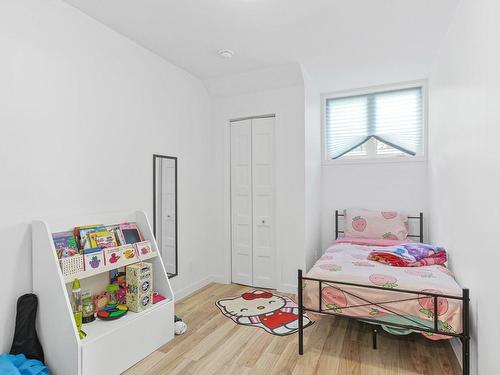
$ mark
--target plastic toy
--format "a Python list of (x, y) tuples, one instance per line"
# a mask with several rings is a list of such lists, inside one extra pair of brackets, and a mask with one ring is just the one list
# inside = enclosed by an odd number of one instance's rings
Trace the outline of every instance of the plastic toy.
[(104, 308), (108, 305), (108, 300), (109, 302), (108, 295), (105, 293), (107, 292), (102, 292), (98, 294), (93, 296), (94, 305), (96, 310), (97, 311), (98, 311)]
[(119, 290), (119, 286), (116, 284), (110, 284), (106, 287), (106, 291), (108, 296), (108, 304), (111, 305), (116, 305), (117, 303), (117, 291)]
[(97, 317), (102, 320), (113, 320), (118, 319), (122, 317), (126, 314), (128, 310), (127, 306), (123, 305), (110, 305), (106, 307), (97, 312)]

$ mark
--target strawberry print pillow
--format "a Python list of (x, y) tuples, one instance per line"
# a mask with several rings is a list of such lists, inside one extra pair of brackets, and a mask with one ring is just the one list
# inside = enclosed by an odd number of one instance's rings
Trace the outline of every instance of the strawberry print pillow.
[(350, 237), (376, 239), (401, 240), (406, 240), (408, 235), (408, 217), (400, 212), (392, 211), (376, 211), (361, 209), (348, 209), (344, 211), (345, 216), (344, 231), (345, 237)]

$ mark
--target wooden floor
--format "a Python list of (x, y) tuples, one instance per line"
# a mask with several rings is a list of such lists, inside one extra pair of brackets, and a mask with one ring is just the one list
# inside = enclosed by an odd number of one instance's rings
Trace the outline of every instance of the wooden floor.
[(188, 332), (176, 338), (127, 371), (125, 375), (192, 374), (263, 374), (267, 375), (274, 374), (367, 374), (371, 375), (410, 374), (461, 374), (461, 369), (447, 340), (434, 342), (416, 334), (408, 336), (396, 337), (383, 332), (378, 337), (378, 350), (372, 350), (371, 325), (345, 319), (329, 317), (320, 320), (304, 330), (305, 353), (302, 357), (297, 354), (297, 335), (282, 337), (274, 336), (261, 329), (238, 325), (221, 314), (214, 302), (223, 297), (236, 296), (251, 288), (238, 285), (211, 284), (177, 303), (176, 312), (188, 325)]

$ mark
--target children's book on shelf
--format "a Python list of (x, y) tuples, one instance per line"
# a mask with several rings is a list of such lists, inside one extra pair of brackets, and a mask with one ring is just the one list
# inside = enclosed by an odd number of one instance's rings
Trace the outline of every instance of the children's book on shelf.
[(117, 243), (113, 234), (107, 230), (103, 231), (101, 231), (89, 233), (88, 236), (90, 241), (90, 245), (92, 248), (99, 247), (103, 248), (116, 247)]
[(78, 254), (78, 249), (75, 237), (72, 231), (63, 232), (55, 233), (52, 235), (57, 255), (59, 259), (72, 256)]
[[(68, 276), (73, 274), (90, 270), (96, 271), (105, 266), (116, 266), (116, 268), (132, 263), (135, 260), (139, 261), (141, 256), (149, 255), (152, 252), (151, 241), (145, 241), (140, 231), (135, 223), (124, 223), (112, 225), (94, 224), (75, 227), (73, 231), (61, 232), (53, 234), (53, 239), (57, 254), (60, 260), (61, 268), (64, 276)], [(74, 258), (77, 254), (78, 257), (69, 262), (69, 257)]]
[(134, 244), (134, 243), (143, 241), (143, 238), (140, 232), (135, 223), (124, 223), (119, 225), (119, 229), (121, 232), (125, 241), (125, 244)]
[(139, 257), (139, 258), (147, 255), (152, 253), (152, 249), (151, 242), (149, 241), (141, 241), (143, 242), (138, 242), (134, 243), (134, 246), (136, 250), (136, 252)]
[(103, 253), (101, 248), (97, 247), (97, 248), (84, 249), (84, 269), (85, 271), (91, 269), (96, 270), (103, 267), (105, 262), (104, 261)]
[(126, 243), (122, 233), (119, 228), (119, 225), (109, 225), (105, 228), (111, 233), (112, 233), (115, 238), (115, 242), (116, 242), (118, 246), (127, 244)]
[(95, 232), (106, 231), (106, 228), (101, 224), (92, 224), (94, 225), (90, 225), (75, 227), (75, 237), (77, 238), (78, 244), (80, 249), (88, 249), (92, 247), (90, 241), (89, 234)]

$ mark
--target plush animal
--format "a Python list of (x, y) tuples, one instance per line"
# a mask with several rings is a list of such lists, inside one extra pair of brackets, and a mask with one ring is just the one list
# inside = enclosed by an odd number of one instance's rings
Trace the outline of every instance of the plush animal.
[(180, 335), (184, 334), (187, 330), (187, 325), (183, 322), (181, 318), (180, 318), (175, 315), (174, 318), (174, 329), (175, 335)]
[[(220, 300), (216, 303), (222, 313), (234, 321), (239, 324), (261, 328), (272, 334), (282, 336), (292, 334), (298, 330), (298, 306), (289, 298), (277, 295), (267, 291), (258, 290), (254, 290), (233, 298), (225, 298)], [(310, 319), (304, 315), (303, 320), (304, 327), (312, 324)]]

